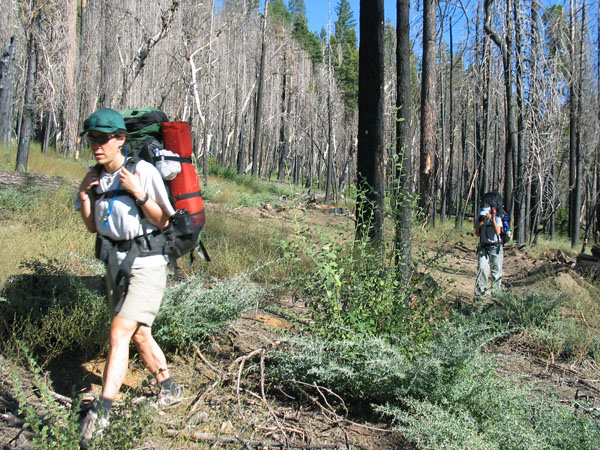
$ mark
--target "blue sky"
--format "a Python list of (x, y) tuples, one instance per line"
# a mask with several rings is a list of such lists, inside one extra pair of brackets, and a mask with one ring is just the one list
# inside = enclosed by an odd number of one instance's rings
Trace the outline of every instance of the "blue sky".
[[(305, 0), (306, 9), (306, 13), (309, 29), (319, 34), (323, 27), (327, 32), (328, 18), (328, 0)], [(384, 0), (384, 12), (386, 20), (389, 20), (395, 27), (396, 21), (396, 0)], [(357, 24), (357, 35), (358, 33), (358, 28), (360, 8), (360, 0), (349, 0), (353, 16)], [(332, 34), (334, 31), (334, 23), (337, 19), (335, 11), (340, 0), (330, 0), (331, 8)]]

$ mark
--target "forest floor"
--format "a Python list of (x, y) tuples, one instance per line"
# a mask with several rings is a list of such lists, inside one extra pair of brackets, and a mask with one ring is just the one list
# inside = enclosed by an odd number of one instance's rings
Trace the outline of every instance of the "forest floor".
[[(285, 383), (272, 385), (264, 378), (262, 369), (265, 357), (272, 348), (278, 347), (281, 334), (297, 332), (299, 323), (309, 320), (307, 310), (300, 300), (287, 294), (269, 299), (249, 311), (203, 348), (196, 348), (188, 354), (169, 355), (171, 372), (185, 387), (185, 400), (173, 409), (154, 413), (150, 420), (155, 430), (141, 448), (206, 448), (391, 449), (414, 448), (379, 417), (370, 415), (365, 409), (344, 404), (343, 400), (327, 401), (336, 395), (314, 386), (302, 386), (307, 395), (301, 400), (286, 391)], [(487, 348), (501, 363), (497, 372), (502, 375), (518, 375), (522, 381), (550, 387), (562, 402), (570, 403), (583, 394), (600, 399), (599, 374), (592, 368), (572, 367), (560, 361), (542, 360), (516, 337)], [(567, 294), (575, 292), (593, 302), (599, 298), (597, 290), (574, 269), (574, 260), (560, 251), (543, 253), (529, 251), (527, 247), (510, 244), (506, 247), (504, 263), (504, 286), (520, 292), (557, 291)], [(444, 244), (426, 240), (425, 245), (439, 263), (431, 274), (438, 283), (447, 287), (446, 301), (457, 306), (485, 308), (487, 302), (476, 302), (473, 292), (477, 266), (475, 237), (467, 235), (446, 239)], [(100, 390), (104, 360), (81, 361), (75, 356), (48, 366), (46, 375), (50, 387), (58, 399), (68, 404), (74, 393), (83, 395), (85, 401), (91, 400)], [(142, 363), (136, 358), (130, 364), (118, 408), (126, 410), (148, 403), (155, 390)], [(4, 414), (0, 423), (0, 443), (3, 448), (31, 448), (30, 437), (17, 418)], [(263, 208), (235, 208), (227, 213), (244, 215), (266, 223), (292, 222), (299, 212), (293, 208), (281, 210), (263, 204)], [(302, 209), (303, 219), (316, 226), (352, 226), (352, 219), (346, 215), (333, 213), (325, 208)], [(9, 371), (21, 371), (23, 381), (29, 378), (23, 370), (0, 361), (0, 395), (9, 387)], [(2, 394), (3, 409), (14, 400)]]

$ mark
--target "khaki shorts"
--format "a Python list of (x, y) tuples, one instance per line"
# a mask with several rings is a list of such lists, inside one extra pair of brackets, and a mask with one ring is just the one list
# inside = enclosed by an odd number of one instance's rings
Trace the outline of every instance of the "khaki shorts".
[(121, 306), (122, 289), (118, 287), (115, 289), (112, 285), (111, 277), (109, 272), (106, 277), (107, 283), (107, 296), (109, 305), (111, 309), (111, 313), (113, 317), (117, 315), (151, 327), (160, 307), (166, 286), (167, 278), (167, 264), (155, 267), (138, 268), (131, 269), (131, 273), (127, 292)]

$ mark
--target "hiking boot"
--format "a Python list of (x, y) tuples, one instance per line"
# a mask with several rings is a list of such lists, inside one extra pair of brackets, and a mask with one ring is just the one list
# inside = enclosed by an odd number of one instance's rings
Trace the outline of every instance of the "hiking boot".
[(178, 384), (174, 383), (171, 389), (161, 389), (158, 395), (155, 405), (158, 409), (162, 409), (170, 407), (179, 404), (183, 399), (182, 386)]
[(99, 413), (95, 406), (92, 406), (87, 412), (80, 422), (80, 429), (79, 436), (80, 440), (79, 444), (81, 449), (87, 449), (93, 440), (100, 437), (107, 426), (109, 422), (109, 417), (108, 413)]

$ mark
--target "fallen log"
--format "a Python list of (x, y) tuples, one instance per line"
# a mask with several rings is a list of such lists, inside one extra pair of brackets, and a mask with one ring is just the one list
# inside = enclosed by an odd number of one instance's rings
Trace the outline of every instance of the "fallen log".
[(57, 188), (64, 185), (71, 186), (74, 188), (79, 185), (80, 181), (57, 176), (53, 176), (36, 173), (24, 172), (20, 172), (0, 171), (0, 189), (13, 188), (23, 189), (32, 188)]

